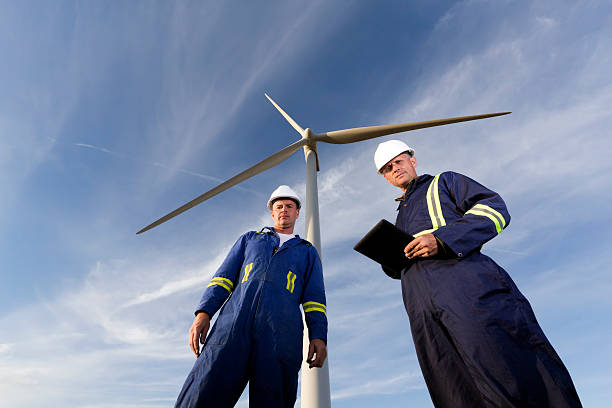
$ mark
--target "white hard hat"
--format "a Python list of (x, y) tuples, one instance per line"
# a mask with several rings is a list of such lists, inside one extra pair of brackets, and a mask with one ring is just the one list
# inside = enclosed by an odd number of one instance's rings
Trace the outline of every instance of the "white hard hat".
[(274, 201), (281, 198), (290, 199), (296, 202), (298, 210), (301, 206), (301, 202), (296, 192), (286, 185), (281, 185), (273, 191), (268, 201), (267, 205), (270, 210), (272, 210), (272, 205)]
[(402, 141), (398, 140), (390, 140), (385, 142), (380, 143), (377, 148), (374, 155), (374, 159), (377, 170), (380, 174), (382, 168), (391, 160), (397, 156), (403, 153), (408, 152), (411, 156), (414, 155), (414, 150)]

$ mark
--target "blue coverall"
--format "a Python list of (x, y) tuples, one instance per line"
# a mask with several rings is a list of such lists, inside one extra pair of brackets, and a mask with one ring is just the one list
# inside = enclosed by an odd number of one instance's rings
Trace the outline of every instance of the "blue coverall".
[(310, 340), (317, 339), (327, 340), (326, 300), (320, 258), (315, 248), (307, 241), (296, 236), (279, 247), (279, 238), (272, 228), (267, 227), (259, 231), (249, 231), (238, 239), (206, 289), (195, 312), (206, 312), (212, 317), (223, 304), (219, 315), (206, 340), (201, 353), (188, 376), (176, 402), (176, 407), (210, 407), (217, 408), (234, 407), (249, 380), (249, 403), (251, 407), (266, 408), (293, 407), (296, 398), (298, 374), (302, 360), (303, 323), (299, 305), (303, 307)]
[(419, 362), (433, 402), (436, 407), (521, 407), (581, 407), (580, 402), (569, 373), (541, 329), (529, 303), (506, 272), (491, 259), (479, 252), (483, 244), (500, 233), (509, 223), (510, 217), (501, 196), (467, 177), (450, 171), (437, 176), (423, 175), (414, 179), (399, 205), (396, 227), (416, 236), (433, 232), (446, 256), (419, 259), (402, 271), (401, 280), (403, 297)]

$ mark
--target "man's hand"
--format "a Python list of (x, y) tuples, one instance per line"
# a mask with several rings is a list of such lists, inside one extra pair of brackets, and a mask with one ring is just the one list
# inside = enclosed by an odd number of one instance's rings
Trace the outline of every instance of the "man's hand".
[(199, 312), (195, 317), (191, 327), (189, 331), (189, 343), (190, 347), (196, 356), (198, 358), (200, 353), (199, 349), (200, 343), (204, 343), (206, 336), (210, 326), (210, 316), (205, 312)]
[(410, 259), (417, 257), (430, 257), (436, 255), (438, 252), (438, 247), (436, 239), (433, 234), (425, 234), (418, 237), (413, 240), (405, 247), (404, 252), (406, 257)]
[(324, 341), (320, 339), (314, 339), (310, 341), (307, 360), (305, 361), (309, 364), (309, 368), (318, 367), (322, 367), (327, 355), (326, 345)]

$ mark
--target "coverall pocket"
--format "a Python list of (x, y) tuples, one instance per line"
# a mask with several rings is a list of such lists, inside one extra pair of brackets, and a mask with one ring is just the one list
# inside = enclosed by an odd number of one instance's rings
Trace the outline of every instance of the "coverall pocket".
[(302, 359), (302, 351), (303, 325), (301, 319), (293, 324), (289, 324), (286, 322), (281, 323), (278, 328), (279, 330), (278, 337), (277, 349), (280, 360), (290, 365), (296, 364), (300, 366)]

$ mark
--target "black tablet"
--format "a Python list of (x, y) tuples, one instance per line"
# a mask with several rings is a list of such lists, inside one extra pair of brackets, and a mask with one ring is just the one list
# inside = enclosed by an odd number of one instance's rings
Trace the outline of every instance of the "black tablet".
[(404, 250), (407, 244), (415, 238), (413, 236), (399, 229), (389, 222), (383, 219), (374, 226), (354, 247), (355, 250), (368, 257), (378, 263), (383, 267), (383, 271), (389, 276), (395, 279), (400, 279), (401, 271), (406, 267), (410, 265), (413, 261), (405, 257)]

